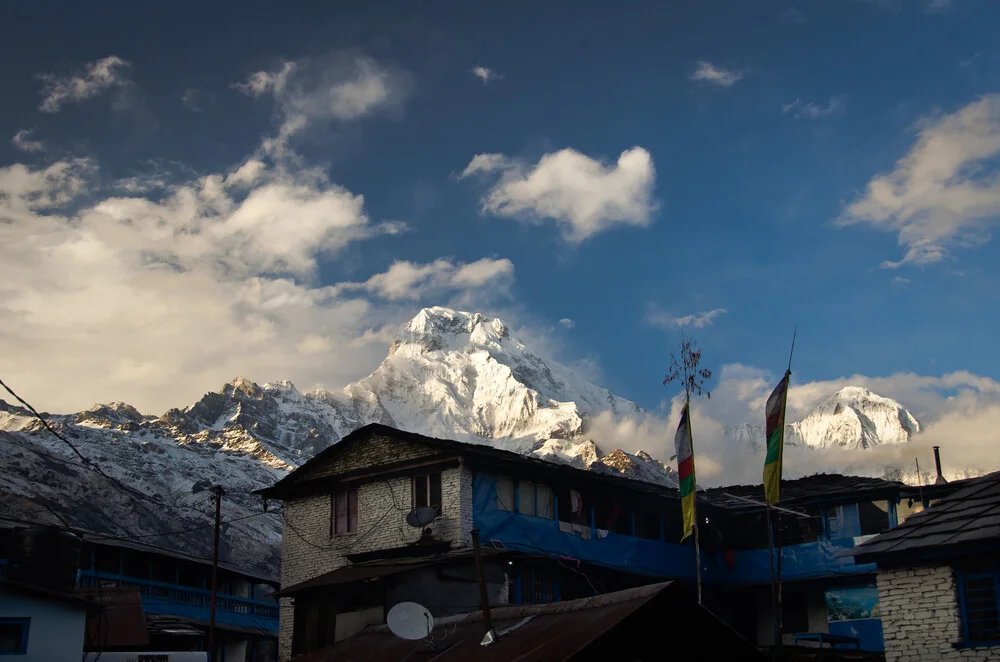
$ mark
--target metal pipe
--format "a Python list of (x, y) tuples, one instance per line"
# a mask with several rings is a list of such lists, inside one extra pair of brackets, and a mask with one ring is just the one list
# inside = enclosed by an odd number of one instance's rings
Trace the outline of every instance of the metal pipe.
[(940, 446), (933, 446), (933, 450), (936, 468), (937, 476), (935, 482), (936, 485), (946, 484), (948, 481), (944, 477), (942, 471), (940, 455)]

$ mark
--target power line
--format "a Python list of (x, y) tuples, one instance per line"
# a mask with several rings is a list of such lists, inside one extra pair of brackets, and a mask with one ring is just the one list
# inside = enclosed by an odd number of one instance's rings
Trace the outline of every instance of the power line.
[(183, 508), (193, 510), (202, 514), (208, 515), (191, 507), (180, 504), (168, 504), (125, 485), (115, 478), (104, 472), (98, 465), (88, 458), (70, 441), (66, 437), (55, 430), (49, 423), (32, 405), (22, 398), (0, 379), (0, 385), (37, 418), (46, 430), (69, 447), (78, 456), (85, 467), (99, 474), (109, 481), (118, 488), (137, 499), (146, 501), (162, 508)]

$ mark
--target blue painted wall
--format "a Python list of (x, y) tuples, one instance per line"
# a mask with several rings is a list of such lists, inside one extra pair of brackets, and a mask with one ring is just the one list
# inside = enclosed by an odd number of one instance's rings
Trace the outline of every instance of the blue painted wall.
[[(484, 542), (499, 540), (508, 548), (570, 558), (616, 569), (667, 578), (694, 579), (695, 562), (693, 544), (679, 544), (612, 533), (601, 539), (592, 528), (592, 537), (586, 540), (577, 534), (560, 530), (558, 520), (527, 516), (498, 508), (495, 475), (477, 474), (474, 481), (474, 524)], [(854, 547), (853, 536), (860, 534), (856, 505), (844, 506), (834, 528), (842, 534), (833, 540), (822, 538), (815, 542), (787, 546), (782, 549), (782, 576), (784, 580), (815, 579), (826, 577), (875, 573), (875, 564), (856, 565), (851, 557), (839, 558), (840, 554)], [(702, 553), (702, 579), (705, 584), (770, 584), (770, 568), (767, 548), (714, 554)]]

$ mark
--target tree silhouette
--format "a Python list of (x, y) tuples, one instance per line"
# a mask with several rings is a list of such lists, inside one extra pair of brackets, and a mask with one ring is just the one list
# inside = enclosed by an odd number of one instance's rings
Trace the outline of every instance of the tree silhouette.
[(688, 338), (681, 334), (679, 357), (672, 352), (670, 356), (670, 367), (663, 381), (664, 385), (677, 381), (681, 382), (684, 388), (686, 400), (690, 400), (692, 394), (700, 396), (703, 392), (710, 399), (711, 393), (704, 385), (706, 380), (711, 379), (712, 375), (711, 370), (699, 367), (702, 356), (702, 350), (698, 348), (696, 341)]

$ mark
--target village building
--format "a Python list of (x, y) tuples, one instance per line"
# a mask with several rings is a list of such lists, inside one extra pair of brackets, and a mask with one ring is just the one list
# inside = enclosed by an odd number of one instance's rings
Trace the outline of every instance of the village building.
[[(481, 445), (431, 438), (373, 423), (350, 434), (260, 494), (284, 502), (279, 660), (318, 651), (384, 624), (386, 611), (401, 601), (420, 602), (437, 618), (454, 617), (481, 609), (472, 545), (475, 530), (483, 548), (483, 575), (491, 605), (535, 605), (580, 600), (668, 580), (690, 603), (695, 593), (695, 552), (690, 538), (681, 544), (681, 507), (676, 489), (624, 477), (589, 471)], [(865, 540), (893, 527), (925, 504), (900, 482), (823, 474), (783, 484), (783, 512), (777, 519), (783, 593), (782, 642), (815, 641), (819, 633), (877, 653), (882, 647), (875, 563), (859, 563), (845, 554)], [(699, 491), (698, 505), (701, 536), (701, 579), (704, 606), (749, 641), (761, 647), (775, 643), (768, 542), (761, 486)]]
[[(127, 540), (118, 540), (98, 534), (86, 535), (59, 555), (37, 553), (47, 545), (23, 543), (25, 539), (58, 535), (58, 530), (18, 529), (14, 521), (0, 519), (0, 577), (12, 578), (17, 572), (13, 566), (26, 563), (34, 567), (30, 572), (18, 574), (21, 583), (44, 584), (50, 576), (58, 576), (66, 595), (77, 601), (86, 598), (91, 606), (112, 605), (115, 609), (99, 616), (92, 614), (84, 636), (86, 619), (80, 615), (80, 651), (206, 651), (210, 618), (212, 560)], [(278, 605), (272, 595), (279, 586), (275, 578), (259, 575), (228, 563), (220, 563), (216, 616), (216, 649), (213, 662), (271, 662), (277, 657)], [(123, 609), (140, 617), (140, 624), (125, 619)], [(51, 657), (46, 660), (72, 658)]]
[(851, 553), (858, 564), (877, 564), (877, 586), (887, 662), (911, 662), (958, 660), (1000, 660), (1000, 471), (980, 478), (963, 481), (957, 490), (941, 498), (925, 511), (915, 514), (899, 526), (859, 545)]

